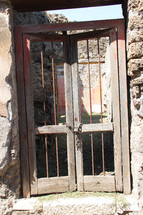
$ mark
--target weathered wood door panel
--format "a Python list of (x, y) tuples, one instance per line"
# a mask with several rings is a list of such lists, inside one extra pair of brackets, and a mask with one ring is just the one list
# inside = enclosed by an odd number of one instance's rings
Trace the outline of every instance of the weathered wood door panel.
[[(31, 195), (54, 193), (79, 190), (80, 191), (123, 191), (127, 194), (130, 193), (130, 173), (128, 129), (127, 100), (125, 57), (124, 26), (123, 20), (111, 20), (107, 21), (102, 21), (79, 23), (70, 23), (50, 25), (20, 26), (16, 27), (16, 36), (17, 74), (19, 98), (20, 133), (21, 147), (21, 156), (23, 188), (23, 194), (25, 198)], [(58, 124), (55, 117), (53, 124), (44, 122), (43, 126), (34, 124), (34, 113), (32, 87), (30, 49), (30, 41), (53, 42), (57, 41), (63, 43), (64, 61), (64, 76), (66, 123)], [(56, 143), (59, 134), (66, 135), (67, 158), (68, 174), (65, 176), (60, 176), (57, 169), (57, 176), (49, 177), (48, 172), (48, 149), (45, 143), (47, 175), (46, 177), (37, 177), (37, 169), (36, 146), (35, 137), (43, 137), (46, 143), (48, 135), (54, 135)], [(110, 120), (105, 122), (103, 114), (103, 100), (101, 70), (100, 38), (108, 38), (109, 47), (108, 58), (110, 62), (111, 90), (111, 97), (112, 115)], [(89, 101), (84, 101), (86, 111), (86, 115), (90, 115), (88, 123), (83, 116), (82, 92), (81, 87), (82, 77), (80, 69), (80, 62), (78, 58), (79, 54), (79, 50), (78, 43), (83, 40), (86, 44), (87, 50), (85, 51), (87, 58), (86, 64), (87, 66), (87, 77), (85, 84), (88, 91)], [(97, 91), (92, 91), (91, 87), (94, 82), (94, 73), (90, 74), (90, 64), (97, 64), (98, 68), (100, 107), (100, 119), (96, 120), (97, 117), (92, 115), (92, 96), (95, 96)], [(104, 150), (110, 142), (113, 146), (114, 156), (114, 169), (110, 172), (106, 171), (106, 158), (111, 155), (106, 156)], [(95, 40), (97, 43), (97, 62), (90, 62), (90, 57), (89, 50), (90, 40)], [(84, 30), (90, 30), (87, 32), (68, 35), (64, 32), (70, 30)], [(89, 144), (91, 157), (87, 168), (86, 165)], [(97, 164), (98, 154), (101, 155), (102, 170)], [(54, 31), (63, 31), (63, 34), (40, 34)], [(55, 73), (54, 68), (54, 60), (52, 56), (52, 73)], [(98, 153), (95, 150), (95, 144), (97, 148), (101, 147)], [(41, 86), (44, 88), (44, 81)], [(90, 103), (89, 108), (86, 103)], [(88, 168), (92, 170), (90, 174)], [(56, 108), (53, 108), (56, 114)], [(56, 155), (58, 161), (58, 152)], [(109, 141), (105, 141), (108, 137)], [(126, 126), (126, 133), (124, 129)]]
[[(31, 72), (30, 51), (30, 41), (28, 35), (24, 35), (23, 39), (24, 53), (24, 65), (25, 85), (26, 101), (27, 123), (28, 131), (29, 153), (30, 180), (31, 194), (32, 195), (51, 193), (57, 193), (62, 192), (73, 191), (76, 189), (75, 180), (75, 171), (74, 150), (74, 135), (72, 131), (68, 129), (66, 125), (60, 125), (55, 122), (54, 121), (55, 125), (50, 125), (46, 124), (43, 126), (38, 126), (34, 125), (34, 114), (32, 88)], [(68, 176), (59, 176), (59, 166), (57, 166), (58, 171), (57, 172), (57, 177), (49, 177), (48, 170), (48, 157), (46, 159), (47, 177), (41, 178), (37, 178), (37, 169), (36, 150), (35, 135), (45, 135), (46, 147), (47, 145), (47, 135), (51, 134), (67, 134), (67, 149), (68, 171)], [(71, 75), (69, 72), (69, 59), (67, 51), (68, 41), (65, 37), (64, 44), (65, 59), (64, 68), (65, 95), (66, 105), (66, 122), (69, 126), (73, 126), (73, 121), (72, 96)], [(61, 37), (56, 36), (53, 35), (51, 39), (51, 36), (46, 38), (46, 41), (55, 41), (54, 36), (57, 40), (61, 41)], [(41, 36), (34, 37), (34, 41), (42, 40)], [(48, 149), (44, 149), (46, 150), (46, 155), (48, 156)], [(56, 140), (57, 142), (57, 136), (55, 136)]]
[[(75, 132), (75, 139), (76, 161), (77, 187), (78, 191), (122, 191), (122, 180), (121, 157), (121, 143), (120, 120), (120, 116), (119, 93), (119, 87), (118, 83), (119, 83), (118, 77), (119, 77), (118, 69), (117, 39), (116, 30), (114, 29), (112, 30), (102, 30), (98, 31), (79, 34), (75, 36), (71, 36), (72, 69), (73, 96), (74, 106), (74, 126), (78, 132)], [(78, 58), (77, 53), (78, 51), (77, 46), (77, 42), (81, 40), (86, 40), (88, 46), (88, 39), (96, 39), (99, 44), (99, 38), (105, 36), (109, 36), (110, 43), (109, 47), (110, 51), (111, 69), (110, 67), (112, 80), (111, 79), (112, 90), (113, 118), (112, 122), (103, 123), (102, 114), (102, 103), (101, 104), (101, 123), (96, 123), (96, 124), (92, 122), (92, 103), (90, 106), (90, 124), (86, 124), (82, 123), (81, 115), (80, 98), (79, 79)], [(115, 170), (112, 176), (105, 175), (104, 152), (104, 139), (103, 132), (109, 132), (113, 132), (114, 136), (114, 154), (115, 152), (114, 161)], [(93, 133), (101, 131), (102, 139), (102, 158), (103, 172), (103, 176), (96, 175), (94, 171), (95, 167), (94, 166), (94, 157), (93, 144), (95, 144), (93, 141)], [(92, 166), (92, 175), (88, 176), (83, 174), (83, 153), (82, 134), (84, 133), (90, 133), (91, 137), (91, 154)], [(90, 69), (88, 64), (88, 71), (89, 75), (88, 77), (89, 85), (91, 84), (90, 75)], [(101, 77), (100, 65), (99, 61), (99, 74)], [(89, 98), (91, 104), (91, 93), (89, 93)], [(91, 85), (89, 86), (91, 92)], [(100, 84), (101, 86), (101, 79)], [(97, 54), (100, 55), (100, 53)], [(101, 103), (102, 99), (101, 97)]]

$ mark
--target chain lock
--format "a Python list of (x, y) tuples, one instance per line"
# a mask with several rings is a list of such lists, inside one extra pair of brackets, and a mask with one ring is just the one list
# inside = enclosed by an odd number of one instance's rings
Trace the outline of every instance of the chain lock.
[(82, 123), (79, 124), (79, 126), (74, 126), (74, 127), (69, 125), (66, 123), (67, 128), (69, 128), (73, 133), (74, 134), (76, 135), (75, 142), (75, 146), (76, 144), (77, 149), (81, 148), (81, 137), (82, 127)]

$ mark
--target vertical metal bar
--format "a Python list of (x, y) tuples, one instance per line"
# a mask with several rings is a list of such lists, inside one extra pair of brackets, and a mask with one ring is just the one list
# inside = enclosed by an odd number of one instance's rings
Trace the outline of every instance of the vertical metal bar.
[[(54, 106), (54, 120), (56, 126), (57, 124), (57, 118), (56, 103), (56, 97), (55, 82), (55, 69), (54, 62), (53, 47), (53, 42), (51, 42), (52, 50), (52, 70), (53, 84), (53, 92)], [(56, 144), (56, 153), (57, 167), (57, 175), (59, 178), (59, 163), (58, 148), (58, 139), (56, 134), (55, 138)]]
[[(102, 111), (103, 113), (102, 106), (102, 90), (101, 75), (100, 60), (100, 50), (99, 43), (99, 39), (97, 39), (98, 51), (98, 64), (99, 68), (98, 66), (99, 72), (99, 78), (100, 92), (100, 99), (101, 113), (101, 123), (103, 123), (103, 116)], [(103, 172), (104, 177), (105, 175), (105, 166), (104, 151), (104, 136), (103, 131), (101, 135), (102, 139), (102, 158)]]
[[(42, 82), (43, 96), (43, 104), (44, 118), (44, 125), (46, 125), (46, 100), (45, 89), (44, 74), (44, 68), (43, 63), (44, 65), (43, 60), (43, 47), (42, 45), (41, 52), (41, 62), (42, 76)], [(49, 177), (48, 168), (48, 155), (47, 140), (47, 136), (45, 133), (45, 143), (46, 157), (46, 167), (47, 177)]]
[[(91, 87), (90, 72), (90, 68), (89, 53), (89, 44), (87, 39), (87, 51), (88, 65), (88, 70), (89, 84), (89, 94), (90, 108), (90, 124), (92, 124), (92, 104), (91, 91)], [(91, 146), (92, 160), (92, 175), (94, 175), (94, 156), (93, 141), (93, 133), (91, 133)]]

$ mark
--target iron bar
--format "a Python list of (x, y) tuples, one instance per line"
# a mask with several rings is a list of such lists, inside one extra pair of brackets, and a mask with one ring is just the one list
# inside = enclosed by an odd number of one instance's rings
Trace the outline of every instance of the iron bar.
[[(98, 66), (99, 74), (99, 78), (100, 92), (100, 99), (101, 113), (101, 123), (103, 123), (103, 116), (102, 112), (103, 114), (102, 105), (102, 85), (101, 81), (102, 83), (101, 79), (101, 75), (100, 60), (100, 50), (99, 43), (99, 39), (97, 39), (98, 51), (98, 60), (99, 64), (98, 62), (99, 68)], [(102, 131), (101, 135), (102, 139), (102, 158), (103, 172), (104, 177), (105, 175), (105, 166), (104, 151), (104, 135)]]
[[(44, 125), (46, 125), (46, 100), (45, 89), (44, 74), (44, 68), (43, 64), (44, 66), (43, 59), (43, 47), (42, 45), (41, 52), (41, 62), (42, 76), (42, 82), (43, 96), (43, 104), (44, 118)], [(47, 177), (49, 177), (48, 168), (48, 155), (47, 140), (47, 136), (45, 133), (45, 143), (46, 157), (46, 169)]]
[[(53, 42), (51, 42), (52, 50), (52, 70), (53, 84), (53, 93), (54, 107), (54, 122), (56, 126), (57, 124), (57, 118), (56, 103), (56, 97), (55, 82), (55, 68), (54, 61), (53, 46)], [(57, 175), (59, 178), (59, 163), (58, 148), (58, 138), (56, 134), (55, 138), (56, 144), (56, 153), (57, 167)]]
[[(87, 39), (87, 51), (88, 65), (88, 70), (89, 84), (89, 94), (90, 108), (90, 124), (92, 124), (92, 105), (91, 90), (91, 86), (90, 71), (90, 66), (89, 51), (89, 44)], [(94, 175), (94, 156), (93, 141), (93, 133), (91, 133), (91, 146), (92, 160), (92, 175)]]
[[(98, 64), (98, 61), (90, 61), (89, 64)], [(84, 65), (88, 64), (88, 62), (78, 62), (78, 64)], [(64, 65), (64, 63), (55, 63), (56, 66)], [(99, 62), (101, 63), (99, 64), (104, 64), (106, 62), (103, 60)], [(52, 63), (47, 64), (50, 66), (51, 64)]]

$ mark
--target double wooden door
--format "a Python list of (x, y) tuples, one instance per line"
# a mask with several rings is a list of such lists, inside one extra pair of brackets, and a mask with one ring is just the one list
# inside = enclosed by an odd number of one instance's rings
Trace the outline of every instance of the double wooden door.
[[(25, 98), (24, 103), (25, 108), (23, 112), (26, 118), (24, 126), (21, 122), (21, 136), (25, 132), (26, 136), (26, 140), (21, 139), (22, 142), (27, 140), (27, 148), (23, 145), (21, 150), (25, 149), (22, 156), (22, 168), (23, 174), (29, 174), (29, 183), (23, 179), (24, 196), (42, 194), (66, 192), (67, 191), (108, 191), (108, 192), (128, 190), (126, 193), (130, 193), (130, 185), (129, 158), (122, 162), (124, 153), (128, 153), (128, 142), (122, 142), (128, 139), (128, 132), (122, 135), (123, 131), (122, 106), (119, 102), (123, 102), (121, 95), (122, 87), (126, 91), (125, 80), (121, 83), (121, 70), (123, 70), (119, 50), (119, 34), (116, 28), (101, 28), (99, 29), (86, 32), (67, 35), (68, 34), (53, 34), (41, 35), (24, 33), (21, 42), (23, 49), (22, 64), (24, 65), (23, 74), (18, 73), (18, 79), (24, 80), (23, 91), (21, 88), (21, 95)], [(55, 115), (53, 123), (48, 124), (46, 122), (42, 125), (36, 125), (34, 118), (34, 107), (31, 70), (30, 41), (55, 42), (62, 42), (64, 55), (64, 81), (65, 113), (66, 123), (58, 123)], [(108, 56), (110, 75), (110, 99), (109, 103), (111, 107), (110, 112), (110, 120), (103, 112), (103, 75), (101, 71), (101, 59), (99, 42), (101, 38), (106, 38), (108, 45)], [(46, 155), (46, 176), (38, 178), (37, 171), (38, 162), (36, 152), (36, 138), (42, 136), (45, 144), (44, 148)], [(62, 135), (66, 136), (67, 166), (67, 175), (60, 175), (59, 171), (58, 142), (58, 135)], [(57, 171), (57, 175), (50, 177), (48, 171), (48, 162), (48, 146), (47, 141), (48, 135), (54, 135), (54, 139), (56, 151), (55, 163)], [(92, 88), (95, 76), (94, 71), (91, 72), (90, 64), (97, 64), (99, 85), (98, 83), (100, 106), (98, 113), (93, 114), (94, 107), (92, 97), (97, 93)], [(82, 88), (84, 84), (81, 84), (82, 74), (83, 71), (80, 71), (80, 64), (85, 64), (86, 62), (88, 75), (85, 81), (85, 88), (88, 88), (88, 100), (81, 102), (84, 93), (87, 93)], [(97, 62), (90, 62), (89, 49), (90, 40), (95, 40), (97, 44)], [(79, 50), (78, 45), (82, 40), (86, 43), (86, 51), (87, 61), (81, 63), (79, 59)], [(54, 114), (58, 112), (55, 100), (55, 85), (53, 85), (53, 102), (55, 102), (53, 106)], [(54, 61), (51, 62), (53, 77), (52, 82), (55, 82), (55, 74)], [(106, 162), (112, 162), (109, 157), (113, 157), (112, 167), (107, 168)], [(102, 154), (100, 164), (97, 164), (98, 158), (98, 153)], [(111, 155), (107, 149), (107, 156), (105, 149), (112, 145)], [(83, 104), (87, 112), (83, 114)], [(87, 159), (88, 153), (89, 149), (91, 156)], [(84, 120), (88, 114), (89, 120)], [(25, 164), (25, 156), (28, 157)], [(128, 178), (126, 183), (125, 174)], [(125, 125), (129, 126), (127, 120)], [(95, 153), (100, 146), (101, 149)], [(124, 183), (129, 185), (128, 189)], [(44, 88), (44, 81), (41, 86)], [(17, 46), (17, 53), (19, 52)], [(19, 78), (20, 74), (23, 76)], [(95, 120), (99, 117), (101, 119)], [(18, 87), (21, 87), (19, 83)]]

